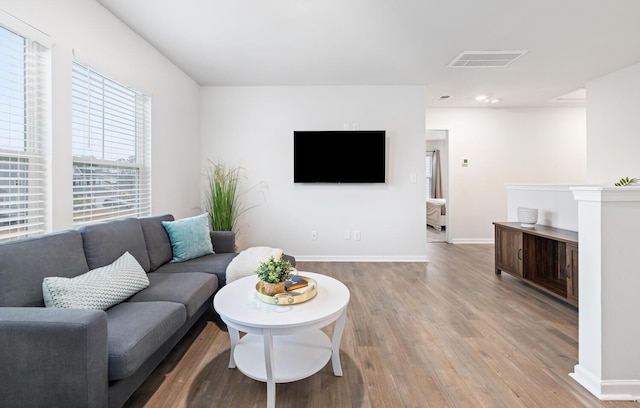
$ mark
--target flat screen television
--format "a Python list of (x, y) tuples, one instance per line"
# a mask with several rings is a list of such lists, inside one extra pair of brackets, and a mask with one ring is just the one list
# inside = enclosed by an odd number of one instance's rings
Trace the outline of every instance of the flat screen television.
[(356, 131), (294, 131), (294, 183), (385, 183), (386, 168), (385, 163), (386, 134), (384, 130), (360, 130)]

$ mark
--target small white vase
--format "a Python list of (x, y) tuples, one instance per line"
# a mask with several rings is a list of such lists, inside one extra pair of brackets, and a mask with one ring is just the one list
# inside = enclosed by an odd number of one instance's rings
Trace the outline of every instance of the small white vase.
[(518, 207), (517, 210), (518, 222), (520, 222), (521, 226), (527, 228), (533, 228), (537, 222), (538, 216), (538, 210), (534, 208)]

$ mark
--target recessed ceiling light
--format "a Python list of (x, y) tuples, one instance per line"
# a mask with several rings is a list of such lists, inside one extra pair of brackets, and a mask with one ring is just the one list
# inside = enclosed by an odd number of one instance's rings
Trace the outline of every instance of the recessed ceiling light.
[(488, 96), (483, 94), (476, 96), (475, 99), (477, 101), (483, 101), (487, 100)]

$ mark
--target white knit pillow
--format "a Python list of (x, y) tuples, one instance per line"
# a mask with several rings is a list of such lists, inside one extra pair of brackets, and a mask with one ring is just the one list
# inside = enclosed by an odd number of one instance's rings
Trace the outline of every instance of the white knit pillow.
[(43, 281), (43, 295), (46, 307), (77, 309), (97, 309), (104, 310), (121, 302), (150, 285), (149, 280), (144, 270), (133, 256), (126, 251), (122, 256), (111, 264), (72, 278), (54, 277), (46, 277)]

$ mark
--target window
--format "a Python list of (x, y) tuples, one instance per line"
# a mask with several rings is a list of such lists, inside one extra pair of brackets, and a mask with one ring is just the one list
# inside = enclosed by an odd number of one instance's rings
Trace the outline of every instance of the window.
[(433, 152), (428, 151), (426, 157), (425, 156), (426, 170), (426, 197), (427, 199), (432, 198), (431, 195), (431, 189), (432, 179), (433, 171), (432, 173)]
[(49, 104), (50, 88), (50, 51), (48, 47), (0, 26), (0, 241), (26, 237), (47, 232), (48, 206), (46, 154), (46, 146), (50, 133)]
[(109, 79), (87, 67), (74, 63), (72, 75), (72, 112), (73, 186), (73, 225), (77, 226), (96, 221), (127, 217), (150, 216), (150, 101), (147, 96)]

